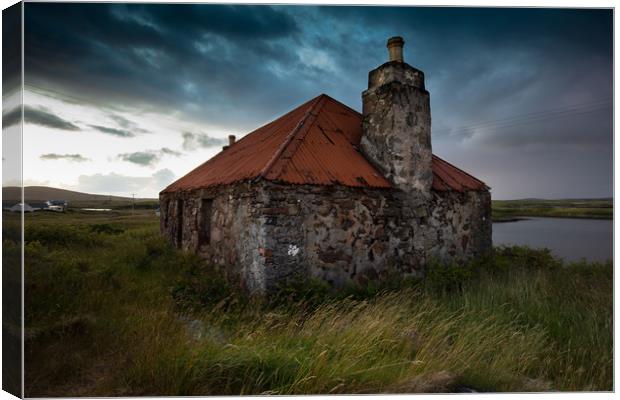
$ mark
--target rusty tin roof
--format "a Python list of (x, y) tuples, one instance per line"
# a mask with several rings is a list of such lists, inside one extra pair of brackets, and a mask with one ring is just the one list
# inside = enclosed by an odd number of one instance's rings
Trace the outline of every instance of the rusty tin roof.
[[(322, 94), (277, 119), (250, 133), (167, 187), (161, 193), (197, 189), (260, 178), (272, 181), (293, 184), (340, 185), (355, 187), (390, 188), (391, 184), (361, 153), (358, 149), (362, 133), (362, 115), (354, 110), (326, 95)], [(433, 189), (439, 191), (452, 191), (482, 190), (487, 188), (484, 183), (443, 160), (433, 155)]]
[(483, 182), (462, 170), (433, 154), (432, 159), (433, 181), (432, 189), (436, 191), (456, 191), (460, 192), (467, 191), (471, 191), (486, 190), (490, 188)]

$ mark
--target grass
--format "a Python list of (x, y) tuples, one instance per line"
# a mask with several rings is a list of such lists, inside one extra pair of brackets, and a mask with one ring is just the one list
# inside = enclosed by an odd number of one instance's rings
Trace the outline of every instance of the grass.
[(4, 214), (2, 222), (4, 241), (2, 259), (2, 357), (3, 364), (2, 375), (2, 389), (18, 397), (21, 396), (22, 390), (21, 364), (22, 356), (22, 349), (21, 344), (22, 340), (21, 299), (22, 278), (21, 259), (21, 249), (15, 244), (21, 242), (21, 215), (17, 213)]
[(613, 199), (588, 199), (566, 200), (556, 200), (527, 199), (523, 200), (494, 200), (492, 203), (492, 216), (494, 221), (502, 221), (511, 220), (521, 217), (551, 217), (574, 218), (603, 219), (613, 219)]
[[(400, 281), (391, 279), (365, 287), (334, 292), (318, 282), (293, 283), (269, 298), (250, 298), (224, 282), (220, 275), (195, 256), (172, 249), (158, 234), (158, 219), (146, 210), (133, 217), (128, 213), (45, 213), (26, 215), (26, 396), (87, 396), (362, 393), (436, 392), (470, 389), (485, 391), (612, 390), (612, 262), (563, 265), (546, 251), (516, 247), (495, 249), (493, 256), (465, 266), (432, 263), (424, 281)], [(2, 250), (9, 256), (20, 248), (6, 239)]]

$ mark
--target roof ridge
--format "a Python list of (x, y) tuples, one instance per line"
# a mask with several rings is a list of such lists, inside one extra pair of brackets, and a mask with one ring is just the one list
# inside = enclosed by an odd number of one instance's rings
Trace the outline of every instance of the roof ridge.
[[(316, 118), (325, 103), (326, 95), (320, 95), (315, 98), (315, 102), (299, 121), (295, 127), (287, 136), (285, 140), (259, 174), (258, 178), (273, 179), (277, 177), (285, 165), (279, 165), (279, 170), (274, 168), (278, 162), (283, 160), (283, 156), (288, 149), (291, 154), (286, 158), (290, 159), (296, 151), (300, 143), (316, 120)], [(299, 138), (297, 145), (291, 146), (295, 138)], [(309, 124), (305, 122), (309, 120)]]
[(300, 108), (307, 104), (311, 104), (312, 102), (317, 100), (319, 96), (316, 97), (305, 102), (299, 105), (293, 109), (289, 111), (284, 114), (274, 118), (265, 123), (257, 128), (256, 128), (251, 131), (246, 133), (239, 139), (233, 145), (240, 143), (254, 133), (264, 128), (280, 121), (284, 118), (293, 113)]
[(344, 108), (353, 113), (356, 115), (362, 116), (362, 113), (361, 113), (347, 105), (340, 101), (326, 94), (322, 94), (319, 96), (323, 96), (325, 97), (329, 100)]

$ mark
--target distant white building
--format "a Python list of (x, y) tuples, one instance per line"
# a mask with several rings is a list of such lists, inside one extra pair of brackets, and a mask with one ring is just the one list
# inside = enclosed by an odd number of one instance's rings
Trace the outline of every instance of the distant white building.
[(67, 201), (63, 200), (49, 200), (45, 202), (18, 203), (11, 205), (13, 203), (6, 201), (3, 202), (3, 210), (14, 212), (22, 212), (20, 211), (29, 212), (39, 211), (41, 210), (46, 211), (65, 212), (67, 208)]
[(66, 200), (47, 200), (45, 209), (50, 210), (48, 211), (65, 212), (68, 204)]
[(34, 208), (27, 203), (18, 203), (8, 208), (8, 211), (15, 212), (21, 212), (22, 210), (25, 212), (34, 212), (36, 208)]

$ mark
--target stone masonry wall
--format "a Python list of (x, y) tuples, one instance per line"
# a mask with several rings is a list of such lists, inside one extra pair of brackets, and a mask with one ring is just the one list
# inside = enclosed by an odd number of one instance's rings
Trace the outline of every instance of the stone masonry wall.
[(393, 273), (409, 276), (421, 276), (425, 264), (430, 258), (462, 260), (477, 255), (491, 248), (490, 196), (488, 192), (453, 193), (433, 192), (431, 202), (425, 197), (416, 197), (399, 190), (365, 189), (333, 186), (283, 185), (263, 181), (256, 183), (244, 183), (213, 189), (161, 195), (161, 233), (179, 248), (195, 252), (212, 264), (221, 268), (230, 278), (238, 281), (251, 292), (270, 291), (288, 279), (309, 276), (327, 281), (337, 287), (352, 283), (360, 283)]
[[(265, 183), (262, 190), (267, 193), (268, 203), (263, 212), (267, 217), (265, 229), (266, 238), (265, 242), (269, 257), (265, 264), (268, 288), (276, 286), (278, 282), (298, 276), (310, 276), (324, 280), (336, 286), (342, 286), (349, 282), (362, 282), (366, 279), (373, 279), (393, 268), (404, 274), (419, 274), (424, 255), (422, 230), (409, 223), (416, 212), (403, 204), (402, 192), (386, 190), (369, 190), (327, 186), (290, 186)], [(419, 213), (428, 213), (425, 209)]]
[(262, 232), (262, 223), (260, 213), (257, 209), (261, 208), (260, 194), (247, 183), (187, 192), (165, 193), (160, 195), (160, 207), (161, 211), (160, 224), (161, 233), (178, 248), (197, 253), (211, 264), (219, 268), (232, 280), (237, 281), (251, 291), (262, 290), (264, 285), (263, 274), (264, 267), (261, 263), (262, 258), (259, 251), (265, 236)]
[(310, 276), (324, 280), (336, 286), (341, 286), (353, 282), (359, 283), (392, 273), (408, 276), (420, 276), (429, 258), (463, 260), (486, 252), (491, 246), (490, 196), (488, 192), (448, 193), (433, 192), (431, 201), (422, 196), (417, 197), (402, 191), (319, 186), (293, 186), (264, 183), (262, 189), (267, 203), (262, 212), (265, 217), (265, 276), (267, 290), (273, 288), (279, 282), (295, 276)]
[(489, 191), (472, 191), (468, 192), (433, 192), (433, 207), (429, 221), (430, 228), (437, 236), (428, 250), (428, 256), (441, 260), (453, 259), (459, 261), (466, 260), (484, 254), (492, 249), (491, 195)]

